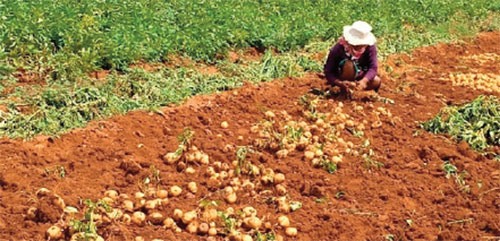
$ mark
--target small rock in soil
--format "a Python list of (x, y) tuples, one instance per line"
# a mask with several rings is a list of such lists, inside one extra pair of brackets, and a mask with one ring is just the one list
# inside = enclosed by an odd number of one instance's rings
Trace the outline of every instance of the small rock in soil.
[(139, 173), (141, 169), (141, 166), (137, 163), (135, 161), (129, 160), (123, 160), (120, 164), (120, 169), (124, 170), (127, 174), (131, 174), (134, 175)]

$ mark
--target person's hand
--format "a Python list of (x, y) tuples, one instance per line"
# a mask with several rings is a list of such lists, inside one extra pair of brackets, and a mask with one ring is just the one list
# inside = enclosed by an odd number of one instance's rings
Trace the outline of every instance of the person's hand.
[(344, 81), (340, 81), (341, 89), (347, 90), (348, 89), (354, 89), (356, 87), (356, 83), (351, 81), (345, 80)]
[(364, 90), (366, 89), (368, 84), (368, 79), (366, 78), (364, 78), (359, 81), (357, 81), (356, 85), (356, 89), (359, 90)]

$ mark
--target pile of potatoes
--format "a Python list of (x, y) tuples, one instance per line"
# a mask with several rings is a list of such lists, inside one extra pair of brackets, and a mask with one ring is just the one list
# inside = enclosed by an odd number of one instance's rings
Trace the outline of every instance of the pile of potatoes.
[(489, 92), (496, 92), (500, 93), (500, 75), (496, 74), (466, 73), (451, 73), (446, 77), (441, 79), (444, 80), (451, 81), (454, 86), (461, 86), (470, 87), (474, 89)]
[(472, 63), (487, 64), (493, 63), (495, 64), (500, 62), (500, 55), (495, 53), (485, 53), (481, 54), (467, 56), (464, 56), (460, 59), (468, 63)]
[[(383, 107), (375, 108), (373, 112), (376, 116), (376, 120), (370, 125), (368, 120), (358, 121), (353, 118), (343, 110), (344, 106), (342, 102), (328, 103), (331, 111), (323, 113), (316, 110), (313, 114), (310, 109), (304, 108), (302, 115), (298, 118), (293, 119), (286, 111), (282, 111), (279, 116), (270, 111), (265, 112), (265, 119), (257, 123), (251, 128), (251, 132), (258, 135), (258, 138), (254, 140), (253, 145), (257, 150), (265, 150), (274, 152), (277, 158), (283, 159), (295, 151), (303, 152), (304, 156), (304, 160), (309, 161), (314, 167), (321, 168), (330, 163), (338, 163), (342, 161), (345, 154), (359, 155), (359, 152), (352, 141), (346, 141), (341, 137), (344, 130), (348, 129), (352, 132), (363, 133), (367, 126), (373, 128), (377, 128), (381, 127), (382, 123), (380, 119), (381, 115), (392, 117), (392, 113)], [(318, 98), (311, 102), (316, 105), (320, 105), (324, 103)], [(363, 106), (355, 105), (355, 111), (364, 112)]]

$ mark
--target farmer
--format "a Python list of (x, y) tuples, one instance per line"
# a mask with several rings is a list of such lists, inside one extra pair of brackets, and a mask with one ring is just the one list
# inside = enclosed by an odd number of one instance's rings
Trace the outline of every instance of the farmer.
[(330, 51), (324, 68), (324, 72), (328, 84), (340, 87), (341, 95), (349, 96), (349, 90), (373, 90), (377, 92), (381, 85), (381, 81), (377, 74), (378, 66), (376, 45), (375, 47), (376, 38), (371, 32), (372, 28), (368, 23), (361, 21), (356, 21), (350, 26), (344, 26), (342, 35)]

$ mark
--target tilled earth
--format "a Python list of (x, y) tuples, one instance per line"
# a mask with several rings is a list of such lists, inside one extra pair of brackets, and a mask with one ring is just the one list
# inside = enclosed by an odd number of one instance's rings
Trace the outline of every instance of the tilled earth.
[[(65, 239), (69, 240), (68, 215), (60, 204), (61, 199), (66, 206), (76, 207), (80, 219), (85, 207), (83, 199), (96, 200), (111, 196), (107, 190), (115, 190), (122, 195), (109, 201), (113, 208), (122, 208), (122, 200), (131, 199), (135, 205), (134, 210), (120, 209), (125, 215), (138, 211), (148, 214), (161, 213), (162, 219), (173, 218), (176, 224), (165, 227), (148, 217), (146, 222), (129, 223), (124, 217), (98, 219), (98, 233), (106, 240), (133, 240), (140, 235), (146, 240), (159, 239), (167, 240), (244, 239), (246, 234), (256, 240), (257, 233), (274, 233), (275, 239), (324, 240), (436, 240), (481, 240), (500, 236), (500, 163), (473, 152), (466, 143), (458, 143), (445, 136), (436, 136), (421, 130), (419, 122), (430, 119), (445, 105), (466, 103), (483, 94), (500, 95), (463, 86), (454, 86), (444, 78), (451, 73), (482, 73), (499, 76), (500, 72), (499, 58), (487, 58), (483, 61), (475, 61), (477, 55), (500, 56), (500, 32), (489, 32), (461, 44), (443, 44), (417, 49), (410, 55), (393, 55), (380, 69), (383, 85), (378, 97), (368, 94), (355, 94), (351, 100), (308, 94), (312, 88), (326, 89), (325, 81), (319, 73), (297, 78), (281, 79), (257, 85), (248, 84), (239, 89), (209, 96), (198, 96), (179, 106), (164, 108), (161, 113), (137, 111), (92, 123), (87, 128), (75, 130), (58, 138), (40, 136), (30, 141), (0, 139), (0, 240), (45, 240), (47, 228), (56, 225), (63, 230)], [(285, 123), (292, 126), (303, 121), (312, 136), (304, 148), (287, 143), (286, 147), (261, 145), (263, 141), (275, 138), (256, 127), (258, 123), (269, 123), (276, 130), (283, 130)], [(330, 173), (307, 156), (306, 152), (323, 145), (335, 150), (325, 150), (324, 158), (340, 157), (331, 163), (336, 169)], [(195, 133), (186, 146), (186, 153), (169, 163), (165, 155), (180, 149), (178, 137), (186, 128)], [(452, 177), (448, 178), (442, 167), (448, 161), (467, 174), (464, 179), (469, 191)], [(185, 212), (195, 210), (195, 221), (182, 220), (174, 215), (175, 208)], [(189, 154), (196, 152), (192, 146), (209, 157), (209, 163), (190, 160)], [(143, 207), (137, 199), (150, 200), (162, 199), (158, 207)], [(201, 224), (210, 224), (218, 233), (212, 237), (201, 229)], [(309, 116), (315, 113), (326, 116), (324, 124)], [(334, 140), (329, 141), (326, 134), (328, 128), (335, 129)], [(304, 95), (315, 104), (313, 112), (304, 101)], [(183, 190), (177, 197), (171, 189), (175, 184)], [(297, 228), (297, 236), (291, 236), (286, 226)], [(217, 217), (209, 217), (204, 214), (214, 208), (217, 212)], [(234, 220), (233, 233), (223, 220)], [(169, 191), (168, 198), (162, 198), (157, 190)], [(282, 224), (279, 216), (286, 216), (291, 224)], [(237, 158), (243, 149), (249, 151), (245, 158)], [(253, 207), (256, 213), (246, 213), (244, 207)], [(145, 198), (136, 198), (136, 192), (145, 192)], [(197, 183), (195, 192), (188, 185), (191, 181)], [(284, 174), (285, 180), (277, 180), (277, 173)], [(255, 216), (261, 225), (248, 221)], [(343, 126), (341, 121), (352, 121), (352, 125)], [(51, 193), (36, 192), (45, 187)], [(236, 200), (227, 197), (234, 192)], [(324, 155), (315, 153), (320, 161)]]

